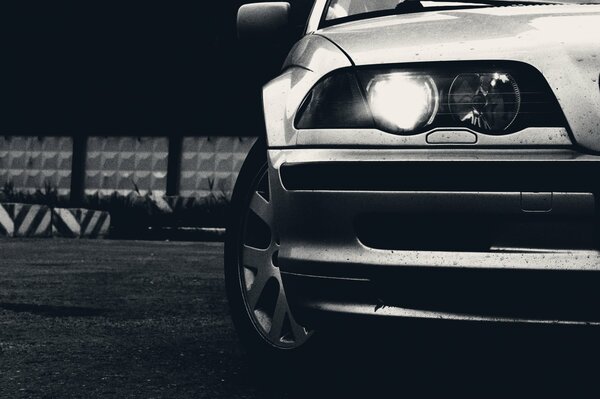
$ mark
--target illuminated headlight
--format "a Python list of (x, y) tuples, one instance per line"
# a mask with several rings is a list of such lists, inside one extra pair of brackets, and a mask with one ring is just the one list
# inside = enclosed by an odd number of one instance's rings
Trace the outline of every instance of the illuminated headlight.
[(432, 78), (399, 72), (376, 76), (370, 82), (367, 87), (367, 100), (375, 122), (386, 130), (400, 133), (413, 131), (417, 128), (431, 124), (439, 107), (439, 98), (437, 88)]
[(566, 127), (566, 122), (557, 101), (544, 78), (534, 67), (518, 62), (481, 62), (458, 62), (413, 64), (408, 67), (365, 67), (345, 68), (334, 72), (320, 80), (305, 98), (296, 115), (295, 124), (296, 129), (347, 129), (358, 128), (377, 129), (396, 134), (410, 135), (428, 131), (437, 128), (463, 128), (487, 134), (497, 135), (510, 133), (528, 127)]

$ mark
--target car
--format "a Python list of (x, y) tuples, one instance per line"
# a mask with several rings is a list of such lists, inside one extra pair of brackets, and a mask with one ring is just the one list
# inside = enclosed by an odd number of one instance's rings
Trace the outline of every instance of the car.
[[(320, 334), (346, 320), (430, 319), (474, 322), (594, 325), (600, 323), (600, 237), (599, 233), (600, 167), (600, 5), (587, 0), (575, 1), (484, 0), (478, 1), (316, 0), (302, 36), (291, 49), (278, 76), (263, 86), (264, 135), (250, 152), (240, 172), (232, 198), (232, 213), (225, 246), (226, 287), (233, 320), (243, 344), (256, 359), (288, 359), (308, 351)], [(238, 12), (239, 36), (258, 43), (285, 36), (291, 6), (286, 2), (243, 5)]]

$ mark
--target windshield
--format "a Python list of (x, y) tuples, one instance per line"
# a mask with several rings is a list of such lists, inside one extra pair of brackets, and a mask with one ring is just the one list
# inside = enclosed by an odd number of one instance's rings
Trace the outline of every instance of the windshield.
[[(329, 25), (350, 20), (366, 18), (397, 13), (423, 11), (430, 7), (438, 9), (453, 3), (455, 9), (460, 2), (465, 5), (469, 4), (490, 5), (522, 3), (570, 3), (574, 4), (593, 3), (600, 4), (600, 0), (551, 0), (547, 1), (543, 0), (443, 0), (427, 0), (420, 2), (413, 0), (400, 1), (398, 0), (329, 0), (324, 17), (325, 24)], [(419, 7), (407, 7), (409, 3), (418, 3)]]
[(387, 10), (394, 10), (399, 2), (398, 0), (377, 0), (373, 1), (365, 0), (331, 0), (329, 3), (325, 19), (330, 20), (356, 15)]

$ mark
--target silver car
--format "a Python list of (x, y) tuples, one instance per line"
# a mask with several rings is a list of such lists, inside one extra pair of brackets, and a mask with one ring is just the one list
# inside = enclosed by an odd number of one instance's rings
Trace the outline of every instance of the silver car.
[[(600, 246), (598, 201), (600, 197), (600, 6), (590, 2), (484, 0), (478, 1), (316, 0), (302, 37), (292, 48), (279, 75), (263, 87), (265, 138), (256, 144), (241, 170), (232, 201), (233, 213), (225, 249), (226, 284), (234, 322), (247, 349), (256, 357), (290, 357), (306, 350), (322, 330), (344, 319), (397, 317), (494, 322), (593, 324), (600, 322)], [(291, 8), (286, 2), (243, 5), (238, 14), (239, 36), (263, 42), (283, 34)]]

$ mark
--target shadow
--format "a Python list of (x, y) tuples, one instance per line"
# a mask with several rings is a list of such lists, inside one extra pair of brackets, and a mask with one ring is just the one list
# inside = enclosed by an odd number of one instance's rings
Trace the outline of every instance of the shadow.
[(540, 326), (487, 324), (472, 323), (462, 324), (435, 321), (414, 323), (371, 323), (328, 332), (313, 355), (292, 367), (281, 367), (276, 377), (278, 383), (264, 382), (263, 388), (273, 397), (300, 398), (325, 398), (334, 397), (353, 398), (376, 397), (517, 397), (598, 396), (598, 329), (589, 327)]
[(60, 306), (28, 304), (4, 303), (0, 303), (0, 309), (12, 311), (18, 313), (29, 313), (37, 315), (52, 317), (94, 317), (103, 315), (107, 313), (107, 310), (103, 309), (84, 307)]

